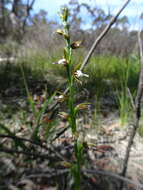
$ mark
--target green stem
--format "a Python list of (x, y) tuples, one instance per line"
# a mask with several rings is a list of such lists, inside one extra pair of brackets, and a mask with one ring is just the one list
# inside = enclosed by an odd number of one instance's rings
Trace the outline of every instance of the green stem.
[[(70, 45), (71, 41), (70, 43), (70, 37), (67, 39), (66, 40), (67, 56), (68, 60), (67, 71), (69, 86), (69, 103), (68, 101), (70, 112), (70, 123), (73, 135), (74, 134), (76, 133), (76, 119), (74, 111), (74, 79), (72, 71), (72, 49)], [(69, 29), (67, 23), (65, 26), (65, 30), (69, 37)]]
[(71, 169), (72, 174), (74, 179), (74, 190), (80, 190), (81, 182), (81, 175), (82, 157), (82, 147), (83, 146), (79, 147), (77, 134), (76, 119), (75, 106), (74, 108), (75, 99), (74, 94), (75, 96), (74, 79), (73, 69), (72, 60), (72, 51), (70, 38), (69, 31), (69, 27), (66, 19), (64, 22), (64, 28), (65, 32), (67, 35), (67, 37), (65, 37), (66, 45), (66, 49), (65, 47), (66, 52), (65, 57), (68, 63), (67, 63), (66, 67), (68, 79), (69, 93), (68, 103), (69, 111), (70, 119), (69, 117), (69, 122), (72, 132), (72, 134), (75, 140), (74, 144), (74, 148), (76, 160), (76, 162)]
[[(80, 190), (81, 182), (81, 164), (80, 155), (79, 157), (80, 152), (78, 151), (77, 152), (76, 158), (77, 160), (77, 164), (76, 162), (77, 166), (77, 177), (76, 190)], [(79, 149), (77, 148), (78, 144), (77, 146), (77, 140), (76, 139), (75, 145), (77, 150)]]
[(69, 99), (69, 103), (70, 115), (70, 119), (72, 131), (72, 132), (75, 136), (76, 130), (76, 118), (74, 108), (74, 80), (72, 76), (71, 81), (69, 85), (69, 94), (70, 92)]

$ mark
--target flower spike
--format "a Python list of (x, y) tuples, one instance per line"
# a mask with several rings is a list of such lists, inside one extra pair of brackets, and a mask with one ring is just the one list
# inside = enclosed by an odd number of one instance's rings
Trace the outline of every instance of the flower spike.
[(66, 7), (62, 8), (61, 12), (62, 11), (60, 15), (62, 21), (65, 22), (66, 22), (68, 18), (69, 12), (67, 7)]

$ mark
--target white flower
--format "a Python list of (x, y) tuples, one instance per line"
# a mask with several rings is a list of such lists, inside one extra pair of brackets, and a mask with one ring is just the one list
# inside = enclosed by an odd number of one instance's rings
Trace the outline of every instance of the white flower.
[(61, 95), (57, 98), (62, 99), (64, 98), (64, 95)]
[(80, 70), (78, 70), (75, 72), (75, 76), (78, 78), (83, 77), (89, 77), (89, 75), (85, 74)]
[(65, 100), (65, 96), (63, 95), (58, 95), (60, 96), (55, 96), (55, 100), (60, 101), (58, 102), (63, 102)]
[(63, 58), (64, 59), (61, 59), (57, 62), (56, 62), (52, 64), (57, 64), (66, 65), (67, 64), (67, 60)]

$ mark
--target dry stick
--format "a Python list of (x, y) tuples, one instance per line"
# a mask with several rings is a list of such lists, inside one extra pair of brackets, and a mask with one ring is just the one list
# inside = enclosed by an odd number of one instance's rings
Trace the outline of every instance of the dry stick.
[[(121, 181), (123, 181), (128, 184), (132, 184), (137, 187), (143, 188), (143, 184), (139, 183), (137, 183), (133, 181), (132, 180), (121, 176), (117, 174), (111, 173), (113, 172), (105, 171), (96, 169), (92, 170), (94, 169), (83, 169), (82, 172), (85, 173), (90, 174), (101, 175), (117, 179)], [(40, 178), (38, 177), (43, 178), (43, 177), (45, 178), (49, 178), (64, 174), (69, 172), (70, 171), (69, 169), (53, 170), (49, 169), (51, 170), (46, 171), (42, 172), (44, 171), (40, 171), (36, 172), (38, 171), (31, 172), (33, 173), (24, 177), (25, 178)]]
[[(51, 147), (49, 148), (45, 145), (43, 145), (40, 143), (32, 141), (32, 140), (16, 136), (6, 135), (1, 134), (3, 135), (0, 134), (0, 138), (8, 138), (16, 140), (19, 140), (31, 143), (32, 144), (40, 147), (46, 150), (50, 150), (56, 154), (54, 155), (56, 155), (60, 158), (65, 161), (67, 161), (62, 155), (55, 150), (52, 144), (51, 143)], [(21, 154), (22, 153), (28, 155), (29, 155), (29, 153), (24, 151), (23, 153), (23, 151), (21, 152), (22, 151), (18, 152), (20, 151), (16, 152), (16, 153), (20, 153)], [(6, 153), (10, 153), (15, 150), (12, 149), (9, 149), (9, 152)], [(32, 153), (32, 155), (34, 154), (36, 153)], [(46, 155), (42, 155), (42, 157), (44, 156)], [(1, 152), (1, 148), (0, 150)], [(10, 151), (11, 150), (13, 151)]]
[(23, 179), (27, 179), (31, 178), (29, 179), (34, 178), (47, 178), (56, 177), (60, 175), (62, 175), (68, 173), (69, 173), (70, 170), (68, 169), (56, 169), (53, 173), (52, 169), (50, 172), (50, 169), (48, 173), (46, 172), (42, 173), (44, 172), (37, 174), (31, 174), (26, 176), (25, 175)]
[(42, 148), (45, 148), (43, 149), (49, 150), (48, 147), (47, 148), (44, 144), (43, 146), (39, 141), (39, 143), (32, 140), (21, 137), (9, 135), (0, 134), (0, 138), (7, 138), (15, 140), (19, 140), (31, 143), (31, 144), (39, 146)]
[(28, 156), (31, 157), (31, 156), (36, 158), (36, 159), (40, 158), (47, 159), (54, 159), (48, 155), (50, 154), (45, 155), (47, 154), (41, 154), (40, 152), (38, 153), (31, 152), (18, 150), (14, 149), (11, 149), (6, 147), (2, 147), (1, 149), (0, 147), (0, 152), (2, 152), (10, 154), (23, 154)]
[(114, 24), (121, 13), (131, 0), (127, 0), (125, 3), (117, 13), (111, 20), (108, 25), (107, 25), (103, 31), (97, 38), (93, 44), (87, 55), (84, 60), (82, 66), (81, 64), (80, 70), (83, 70), (86, 65), (87, 65), (89, 60), (95, 49), (100, 42), (110, 29), (112, 26)]
[[(18, 150), (14, 149), (11, 149), (6, 147), (2, 147), (1, 149), (0, 147), (0, 152), (2, 152), (10, 154), (21, 154), (26, 155), (30, 157), (35, 157), (37, 160), (38, 158), (45, 159), (51, 159), (52, 161), (53, 157), (52, 157), (48, 154), (41, 154), (40, 152), (38, 153), (31, 152)], [(57, 150), (52, 149), (52, 150), (55, 154), (55, 155), (61, 159), (63, 161), (67, 161), (61, 154), (56, 151)]]
[[(139, 32), (138, 35), (138, 39), (140, 54), (141, 64), (141, 68), (140, 73), (138, 86), (137, 93), (135, 101), (135, 122), (133, 126), (133, 127), (129, 140), (128, 145), (126, 151), (125, 160), (124, 158), (123, 168), (121, 174), (124, 177), (126, 174), (128, 163), (130, 155), (131, 149), (135, 135), (136, 135), (136, 132), (139, 126), (139, 124), (141, 113), (141, 101), (143, 93), (143, 49), (141, 39), (141, 32)], [(124, 183), (122, 181), (120, 185), (120, 190), (124, 189), (123, 188)]]
[(127, 91), (130, 99), (131, 105), (133, 109), (134, 113), (136, 109), (135, 103), (133, 97), (129, 88), (127, 86)]
[(95, 174), (96, 175), (97, 174), (113, 178), (117, 179), (125, 183), (132, 184), (136, 186), (137, 187), (143, 188), (143, 184), (134, 182), (134, 181), (125, 177), (123, 177), (117, 174), (107, 171), (95, 169), (94, 170), (90, 169), (83, 169), (83, 172), (90, 174)]

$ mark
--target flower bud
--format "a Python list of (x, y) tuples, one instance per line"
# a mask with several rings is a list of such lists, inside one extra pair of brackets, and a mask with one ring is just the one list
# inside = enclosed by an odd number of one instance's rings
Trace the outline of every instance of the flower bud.
[(64, 31), (60, 29), (57, 29), (56, 33), (58, 33), (60, 35), (64, 35)]
[(64, 36), (65, 39), (69, 39), (69, 35), (68, 34), (63, 31), (65, 30), (57, 29), (56, 33), (58, 33), (60, 35)]
[(69, 119), (69, 114), (68, 114), (65, 112), (59, 112), (59, 114), (58, 114), (62, 119), (67, 120)]
[(76, 110), (80, 110), (89, 109), (91, 105), (90, 103), (80, 103), (82, 104), (78, 104), (75, 108)]
[(60, 18), (61, 16), (62, 21), (66, 22), (68, 18), (69, 12), (67, 7), (64, 7), (61, 12)]
[(73, 42), (71, 45), (71, 48), (74, 49), (76, 49), (80, 47), (81, 43), (81, 41), (75, 41), (77, 42)]

